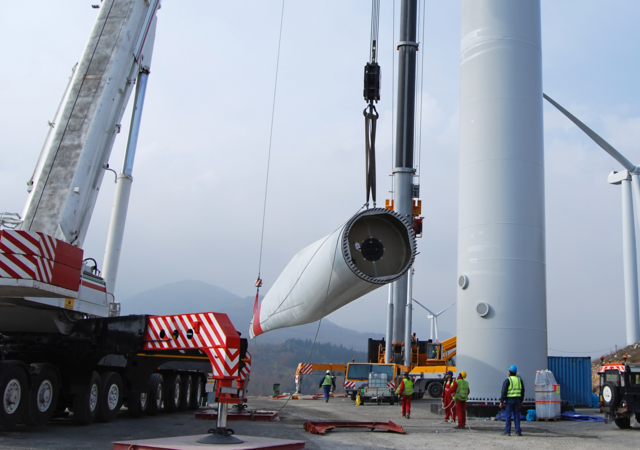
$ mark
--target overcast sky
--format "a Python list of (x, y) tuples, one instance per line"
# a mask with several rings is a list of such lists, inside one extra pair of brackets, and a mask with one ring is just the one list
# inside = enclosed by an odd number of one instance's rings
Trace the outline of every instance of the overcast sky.
[[(281, 0), (232, 2), (163, 0), (135, 165), (133, 189), (116, 294), (126, 314), (127, 297), (172, 281), (193, 279), (215, 284), (243, 297), (253, 295), (257, 272)], [(288, 1), (285, 7), (262, 268), (265, 294), (295, 252), (334, 230), (364, 204), (364, 139), (362, 85), (363, 67), (369, 56), (370, 0), (316, 2)], [(549, 105), (545, 103), (546, 209), (549, 354), (596, 355), (625, 342), (620, 187), (606, 184), (608, 172), (621, 167)], [(26, 199), (26, 185), (74, 64), (78, 61), (98, 13), (91, 5), (99, 0), (0, 2), (0, 125), (0, 211), (22, 212)], [(640, 2), (615, 0), (542, 0), (542, 27), (544, 91), (583, 120), (631, 160), (640, 164), (640, 100), (638, 55)], [(426, 1), (425, 29), (419, 55), (425, 59), (422, 101), (421, 192), (425, 229), (417, 257), (414, 297), (437, 311), (456, 301), (460, 2)], [(389, 197), (391, 165), (392, 83), (394, 44), (391, 0), (383, 0), (380, 28), (380, 57), (383, 85), (377, 146), (379, 204)], [(384, 331), (387, 289), (383, 288), (330, 315), (332, 322), (361, 331)], [(85, 245), (85, 255), (102, 261), (114, 189), (113, 176), (107, 173)], [(121, 168), (130, 115), (128, 109), (109, 164)], [(426, 311), (414, 309), (414, 332), (427, 339), (429, 327)], [(454, 307), (440, 318), (439, 329), (455, 334)], [(244, 331), (248, 324), (235, 324)]]

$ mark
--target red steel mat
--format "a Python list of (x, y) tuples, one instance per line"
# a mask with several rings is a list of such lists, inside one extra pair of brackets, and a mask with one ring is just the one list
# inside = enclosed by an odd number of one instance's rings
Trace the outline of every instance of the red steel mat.
[(306, 421), (304, 425), (305, 432), (306, 431), (313, 434), (325, 434), (326, 431), (329, 431), (339, 427), (353, 427), (366, 428), (372, 430), (380, 429), (381, 430), (385, 430), (401, 434), (406, 434), (403, 428), (393, 422), (368, 422), (346, 421), (324, 421), (316, 422)]

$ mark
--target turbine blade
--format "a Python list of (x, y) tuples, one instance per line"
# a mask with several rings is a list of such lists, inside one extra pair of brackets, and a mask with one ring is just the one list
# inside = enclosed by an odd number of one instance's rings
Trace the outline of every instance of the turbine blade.
[(636, 166), (633, 164), (613, 147), (606, 141), (568, 111), (548, 96), (543, 93), (543, 97), (554, 106), (575, 124), (593, 140), (597, 144), (621, 164), (626, 169), (632, 173), (636, 171)]
[(423, 305), (415, 299), (412, 299), (413, 301), (414, 302), (420, 306), (431, 314), (434, 315), (434, 313), (429, 309)]
[(454, 301), (454, 303), (441, 311), (437, 314), (435, 315), (438, 316), (440, 315), (455, 305), (456, 304)]

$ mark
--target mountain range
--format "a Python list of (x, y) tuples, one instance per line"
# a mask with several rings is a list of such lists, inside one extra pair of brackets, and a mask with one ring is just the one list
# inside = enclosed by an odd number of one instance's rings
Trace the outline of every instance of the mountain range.
[[(226, 313), (236, 328), (244, 337), (248, 337), (249, 324), (251, 319), (255, 297), (248, 297), (242, 298), (220, 287), (199, 281), (191, 280), (186, 280), (167, 284), (156, 288), (139, 293), (121, 302), (122, 314), (148, 314), (159, 315), (178, 314), (209, 311)], [(366, 351), (368, 338), (381, 339), (385, 336), (380, 333), (362, 333), (342, 327), (323, 318), (318, 332), (318, 322), (295, 327), (281, 329), (268, 332), (256, 338), (253, 344), (280, 344), (289, 339), (314, 340), (317, 331), (318, 333), (317, 342), (341, 345), (361, 351)]]

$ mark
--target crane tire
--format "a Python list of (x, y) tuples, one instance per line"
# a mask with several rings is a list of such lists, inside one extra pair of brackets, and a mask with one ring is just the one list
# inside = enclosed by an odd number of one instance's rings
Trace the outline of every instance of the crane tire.
[(53, 365), (49, 364), (31, 364), (31, 370), (32, 384), (22, 418), (22, 422), (26, 425), (32, 427), (41, 426), (47, 423), (52, 417), (56, 410), (59, 393), (59, 381), (58, 374)]
[(439, 398), (442, 396), (443, 390), (443, 386), (438, 382), (431, 382), (427, 387), (427, 391), (430, 397), (435, 398)]
[(162, 375), (158, 373), (155, 373), (150, 376), (148, 388), (147, 411), (147, 415), (155, 416), (162, 410), (162, 406), (164, 387), (164, 379)]
[(0, 406), (0, 428), (7, 430), (14, 428), (22, 416), (27, 404), (27, 400), (29, 396), (28, 379), (27, 374), (23, 366), (19, 363), (14, 363), (9, 360), (8, 364), (4, 364), (0, 365), (0, 394), (2, 402)]
[(200, 406), (201, 401), (204, 394), (204, 384), (203, 380), (201, 376), (197, 374), (192, 374), (191, 376), (193, 389), (189, 401), (188, 410), (197, 410)]
[(189, 406), (193, 391), (193, 381), (191, 375), (188, 373), (182, 373), (181, 376), (181, 381), (182, 385), (180, 390), (179, 401), (178, 408), (177, 406), (178, 411), (186, 411), (189, 407)]
[(127, 408), (129, 412), (129, 417), (138, 418), (144, 415), (147, 409), (149, 402), (149, 395), (147, 391), (143, 392), (137, 391), (131, 391), (128, 393)]
[(93, 372), (90, 379), (88, 392), (75, 395), (73, 401), (73, 416), (76, 423), (80, 425), (89, 425), (95, 421), (98, 413), (100, 397), (101, 382), (99, 374), (97, 372)]
[(170, 373), (165, 378), (165, 383), (163, 395), (164, 407), (164, 412), (171, 413), (177, 411), (182, 397), (181, 394), (182, 389), (181, 382), (181, 376), (177, 373)]
[(97, 418), (98, 422), (111, 422), (116, 418), (122, 406), (124, 395), (124, 390), (122, 378), (117, 372), (105, 372), (100, 375), (101, 383), (100, 402), (99, 402)]

